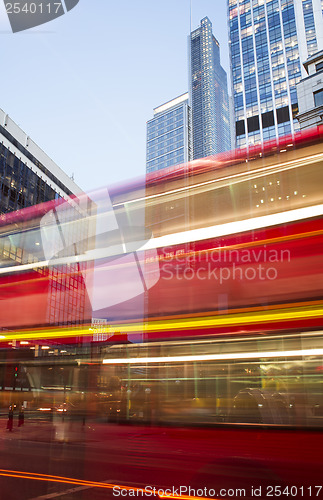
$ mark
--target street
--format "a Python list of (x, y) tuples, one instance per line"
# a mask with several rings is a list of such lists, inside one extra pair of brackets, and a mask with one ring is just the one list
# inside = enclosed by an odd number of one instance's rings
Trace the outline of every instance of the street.
[[(288, 485), (307, 486), (317, 484), (321, 481), (322, 459), (318, 459), (323, 435), (315, 431), (308, 433), (285, 431), (260, 430), (256, 429), (212, 428), (146, 427), (88, 422), (83, 426), (81, 422), (61, 422), (60, 427), (48, 422), (26, 422), (23, 428), (14, 427), (13, 433), (6, 430), (6, 419), (1, 419), (0, 443), (1, 471), (1, 500), (25, 500), (66, 499), (93, 500), (106, 498), (141, 495), (135, 488), (155, 487), (164, 489), (180, 487), (211, 488), (217, 495), (221, 488), (245, 488), (247, 492), (253, 487), (271, 485)], [(123, 487), (129, 490), (120, 492)], [(113, 486), (117, 487), (113, 494)]]

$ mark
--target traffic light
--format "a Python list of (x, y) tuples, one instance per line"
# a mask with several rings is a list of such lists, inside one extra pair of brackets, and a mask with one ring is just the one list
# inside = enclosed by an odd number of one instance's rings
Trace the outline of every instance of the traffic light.
[(18, 375), (18, 366), (15, 366), (14, 372), (14, 376), (17, 377)]

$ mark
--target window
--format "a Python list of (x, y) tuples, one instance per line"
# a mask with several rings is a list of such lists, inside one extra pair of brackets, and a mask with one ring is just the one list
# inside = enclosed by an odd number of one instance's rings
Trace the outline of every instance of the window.
[(237, 136), (244, 135), (245, 133), (245, 125), (244, 120), (238, 120), (240, 121), (236, 122), (236, 134)]
[(288, 106), (287, 106), (277, 109), (277, 120), (278, 124), (280, 124), (289, 121), (290, 117), (289, 114), (289, 110)]
[(322, 71), (323, 69), (323, 61), (316, 64), (316, 72)]
[(323, 89), (320, 90), (314, 93), (314, 97), (315, 105), (316, 107), (321, 106), (323, 106)]
[(250, 133), (259, 130), (260, 126), (259, 125), (259, 116), (257, 115), (258, 116), (254, 116), (247, 119), (248, 132)]
[(270, 112), (263, 113), (262, 116), (262, 122), (263, 128), (267, 128), (271, 126), (274, 126), (274, 116), (273, 111), (268, 111)]

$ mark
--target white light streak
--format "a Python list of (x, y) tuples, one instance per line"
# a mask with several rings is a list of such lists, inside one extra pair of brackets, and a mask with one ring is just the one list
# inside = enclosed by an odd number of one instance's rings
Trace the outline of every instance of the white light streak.
[[(138, 247), (137, 252), (172, 246), (195, 241), (195, 242), (210, 239), (236, 234), (272, 226), (279, 225), (315, 217), (323, 216), (323, 204), (281, 212), (249, 219), (210, 226), (205, 228), (201, 228), (180, 232), (151, 239), (147, 242)], [(45, 267), (94, 261), (103, 258), (120, 256), (120, 252), (113, 252), (111, 247), (93, 250), (81, 255), (60, 258), (54, 259), (16, 266), (5, 267), (0, 269), (0, 275), (10, 274), (30, 270), (34, 270)]]
[(254, 230), (272, 226), (284, 224), (323, 215), (323, 204), (297, 209), (244, 220), (231, 222), (223, 224), (206, 227), (163, 236), (151, 239), (141, 247), (141, 250), (145, 250), (164, 247), (186, 243), (192, 241), (198, 241), (220, 237)]
[(174, 356), (132, 358), (126, 359), (119, 358), (111, 359), (104, 359), (102, 364), (136, 364), (159, 363), (189, 362), (204, 361), (242, 360), (251, 359), (267, 358), (286, 357), (323, 356), (323, 349), (304, 349), (302, 350), (274, 351), (250, 352), (219, 354), (192, 355)]
[[(233, 183), (235, 179), (239, 182), (250, 181), (254, 179), (258, 179), (262, 177), (267, 176), (271, 173), (276, 173), (301, 167), (307, 164), (321, 162), (323, 158), (323, 153), (319, 154), (297, 159), (292, 161), (277, 164), (273, 164), (267, 167), (263, 167), (248, 172), (245, 171), (234, 174), (224, 176), (214, 179), (196, 184), (192, 184), (189, 188), (187, 186), (151, 195), (145, 196), (124, 202), (114, 204), (112, 208), (122, 207), (126, 204), (130, 204), (157, 198), (168, 196), (174, 194), (178, 194), (181, 192), (192, 191), (205, 186), (220, 183), (227, 181), (227, 186)], [(212, 160), (205, 159), (207, 160), (195, 160), (198, 165), (211, 164)]]

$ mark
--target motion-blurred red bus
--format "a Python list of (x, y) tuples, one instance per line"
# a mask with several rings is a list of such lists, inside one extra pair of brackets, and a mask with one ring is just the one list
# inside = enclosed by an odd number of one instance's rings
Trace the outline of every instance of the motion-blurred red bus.
[[(322, 129), (246, 151), (239, 151), (150, 174), (144, 182), (139, 181), (93, 194), (90, 214), (61, 201), (4, 217), (0, 230), (2, 265), (0, 272), (2, 342), (1, 391), (3, 402), (28, 392), (35, 407), (52, 408), (60, 397), (60, 404), (70, 404), (70, 416), (87, 409), (89, 417), (143, 425), (172, 425), (185, 427), (191, 440), (196, 426), (209, 426), (208, 439), (214, 441), (214, 461), (226, 464), (228, 482), (240, 471), (244, 482), (251, 483), (254, 476), (267, 487), (273, 482), (296, 487), (297, 494), (318, 480), (323, 461), (320, 451), (323, 421), (323, 338), (322, 334), (323, 230), (323, 167)], [(217, 475), (205, 464), (200, 481), (212, 481)], [(11, 370), (19, 364), (18, 381)], [(299, 454), (294, 449), (298, 439), (301, 443)]]

